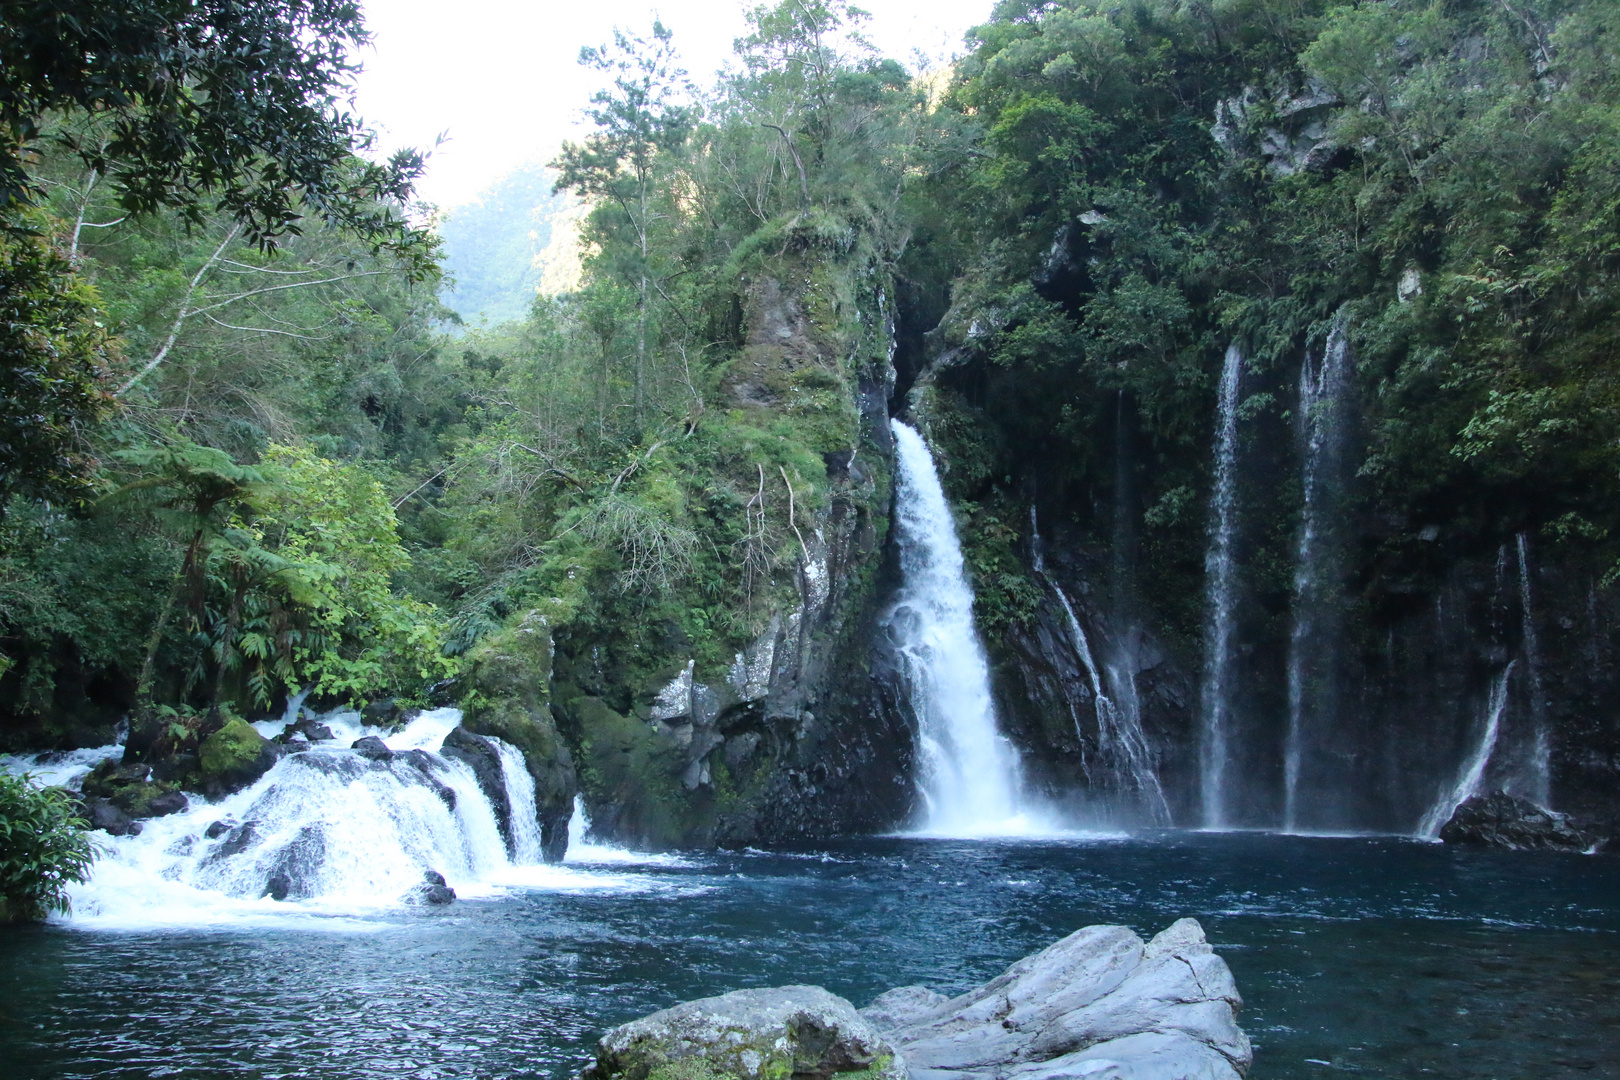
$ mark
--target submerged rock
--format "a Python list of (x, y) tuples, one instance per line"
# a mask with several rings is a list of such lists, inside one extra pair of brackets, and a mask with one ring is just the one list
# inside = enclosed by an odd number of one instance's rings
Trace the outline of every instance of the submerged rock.
[(1602, 837), (1574, 823), (1567, 815), (1543, 808), (1527, 800), (1499, 791), (1483, 796), (1475, 796), (1464, 801), (1440, 830), (1440, 839), (1446, 843), (1463, 846), (1492, 847), (1513, 850), (1556, 850), (1582, 852), (1592, 851), (1600, 845)]
[(1249, 1040), (1234, 1020), (1242, 1000), (1225, 962), (1215, 955), (1196, 920), (1182, 919), (1146, 943), (1125, 926), (1090, 926), (1013, 965), (985, 986), (951, 999), (919, 985), (889, 991), (852, 1016), (848, 1003), (817, 987), (796, 986), (739, 992), (684, 1004), (616, 1028), (599, 1042), (597, 1060), (582, 1080), (678, 1080), (708, 1076), (825, 1078), (844, 1073), (931, 1080), (1230, 1080), (1245, 1076), (1253, 1058)]
[(456, 901), (456, 894), (453, 888), (449, 887), (443, 875), (433, 870), (426, 870), (423, 876), (423, 883), (414, 891), (414, 900), (429, 905), (446, 905)]
[[(821, 1080), (841, 1074), (860, 1073), (864, 1080), (905, 1080), (905, 1066), (891, 1045), (845, 1000), (815, 986), (788, 986), (768, 989), (745, 990), (685, 1003), (616, 1028), (600, 1039), (596, 1063), (583, 1073), (585, 1080), (645, 1080), (653, 1074), (693, 1077), (702, 1075), (736, 1077), (745, 1080)], [(706, 1068), (689, 1067), (701, 1061)]]

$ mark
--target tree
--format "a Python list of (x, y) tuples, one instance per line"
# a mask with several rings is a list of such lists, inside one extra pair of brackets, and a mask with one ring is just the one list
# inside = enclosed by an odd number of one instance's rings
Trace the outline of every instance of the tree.
[(12, 495), (63, 502), (83, 493), (96, 464), (87, 442), (87, 430), (111, 411), (112, 401), (106, 385), (117, 350), (115, 341), (97, 318), (95, 291), (72, 276), (69, 259), (46, 239), (25, 236), (0, 236), (0, 520)]
[[(212, 199), (241, 223), (249, 238), (267, 246), (297, 229), (305, 209), (386, 244), (414, 249), (422, 238), (397, 212), (423, 165), (423, 155), (406, 149), (382, 165), (357, 161), (352, 155), (371, 143), (359, 120), (337, 106), (354, 68), (349, 54), (369, 40), (358, 5), (348, 0), (134, 0), (119, 4), (73, 0), (14, 0), (0, 18), (0, 211), (36, 203), (41, 192), (30, 171), (41, 141), (50, 138), (72, 149), (93, 173), (110, 178), (126, 211), (138, 214), (172, 206), (199, 220)], [(88, 114), (90, 125), (51, 124), (51, 116)]]
[(633, 271), (638, 291), (638, 325), (634, 382), (634, 408), (638, 425), (645, 416), (648, 355), (648, 323), (651, 282), (651, 230), (657, 216), (655, 174), (657, 159), (681, 146), (696, 119), (693, 107), (677, 103), (687, 87), (684, 70), (679, 69), (670, 31), (655, 20), (650, 41), (615, 31), (615, 45), (582, 49), (579, 63), (614, 74), (613, 85), (593, 95), (590, 115), (598, 130), (581, 144), (567, 143), (553, 166), (559, 173), (556, 190), (572, 190), (583, 196), (610, 202), (617, 207), (634, 238), (637, 264)]

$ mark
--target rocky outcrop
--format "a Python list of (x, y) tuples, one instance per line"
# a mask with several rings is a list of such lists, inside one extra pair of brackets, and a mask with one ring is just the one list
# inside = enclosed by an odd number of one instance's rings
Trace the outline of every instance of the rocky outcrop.
[(1148, 1080), (1239, 1080), (1253, 1061), (1249, 1040), (1234, 1020), (1242, 1000), (1225, 962), (1213, 953), (1197, 921), (1183, 918), (1146, 943), (1124, 926), (1090, 926), (1013, 965), (985, 986), (951, 999), (919, 985), (890, 990), (856, 1013), (845, 1000), (814, 986), (742, 991), (683, 1004), (612, 1030), (599, 1043), (597, 1059), (582, 1080), (675, 1080), (679, 1077), (824, 1078), (843, 1074), (915, 1080), (1065, 1080), (1082, 1077)]
[(1580, 826), (1567, 815), (1542, 808), (1527, 800), (1499, 791), (1465, 800), (1440, 829), (1439, 838), (1446, 843), (1460, 846), (1496, 848), (1510, 850), (1549, 850), (1589, 852), (1600, 848), (1603, 838), (1598, 832)]
[(864, 1080), (904, 1080), (907, 1073), (891, 1045), (844, 999), (816, 986), (787, 986), (778, 988), (745, 990), (685, 1003), (616, 1028), (600, 1040), (596, 1062), (583, 1073), (584, 1080), (643, 1080), (696, 1075), (698, 1071), (680, 1064), (703, 1062), (702, 1073), (746, 1080), (820, 1080), (852, 1073)]
[(487, 739), (458, 726), (445, 737), (439, 752), (442, 757), (462, 762), (472, 770), (480, 788), (495, 814), (496, 822), (509, 851), (513, 849), (513, 839), (510, 801), (507, 794), (503, 768), (498, 751)]
[(1242, 1002), (1227, 965), (1211, 950), (1197, 921), (1183, 918), (1145, 944), (1129, 929), (1117, 926), (1090, 926), (1015, 964), (981, 988), (948, 1000), (916, 986), (883, 994), (863, 1012), (906, 1059), (913, 1080), (1030, 1080), (1077, 1076), (1233, 1078), (1245, 1075), (1252, 1061), (1251, 1044), (1234, 1017)]
[(500, 631), (483, 639), (467, 656), (463, 726), (470, 734), (496, 737), (522, 751), (535, 787), (535, 801), (543, 854), (547, 861), (560, 861), (566, 852), (568, 824), (578, 783), (570, 750), (559, 736), (550, 707), (552, 648), (549, 623), (540, 611), (530, 611), (514, 618)]

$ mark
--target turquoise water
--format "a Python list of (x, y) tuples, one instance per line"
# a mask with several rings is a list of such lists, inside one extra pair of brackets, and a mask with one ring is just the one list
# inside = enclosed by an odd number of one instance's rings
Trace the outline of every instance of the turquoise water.
[(1239, 1019), (1256, 1043), (1255, 1078), (1339, 1076), (1496, 1078), (1620, 1076), (1620, 858), (1465, 852), (1402, 840), (1168, 833), (1152, 838), (1062, 842), (867, 840), (798, 853), (703, 854), (656, 862), (573, 867), (535, 888), (516, 888), (442, 909), (412, 909), (355, 920), (306, 916), (260, 926), (108, 928), (72, 924), (0, 932), (0, 1074), (7, 1077), (351, 1078), (564, 1077), (579, 1069), (606, 1027), (686, 999), (749, 986), (817, 982), (861, 1005), (884, 989), (917, 981), (948, 993), (980, 983), (1014, 960), (1087, 923), (1122, 922), (1147, 935), (1183, 915), (1196, 916), (1232, 967), (1248, 1004)]

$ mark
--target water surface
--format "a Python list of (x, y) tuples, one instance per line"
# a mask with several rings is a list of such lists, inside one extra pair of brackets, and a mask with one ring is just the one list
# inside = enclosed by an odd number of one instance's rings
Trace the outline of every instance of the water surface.
[(0, 1057), (6, 1077), (352, 1078), (565, 1077), (580, 1068), (604, 1028), (681, 1000), (749, 986), (820, 983), (861, 1005), (886, 988), (919, 981), (949, 994), (993, 977), (1008, 963), (1087, 923), (1120, 922), (1149, 935), (1183, 914), (1196, 916), (1233, 969), (1248, 1004), (1239, 1019), (1256, 1043), (1255, 1078), (1339, 1076), (1494, 1078), (1620, 1076), (1620, 858), (1479, 853), (1399, 840), (1167, 833), (1155, 838), (1026, 842), (873, 839), (804, 852), (700, 855), (650, 863), (559, 869), (450, 908), (369, 912), (364, 921), (296, 915), (281, 925), (213, 929), (52, 926), (0, 932)]

